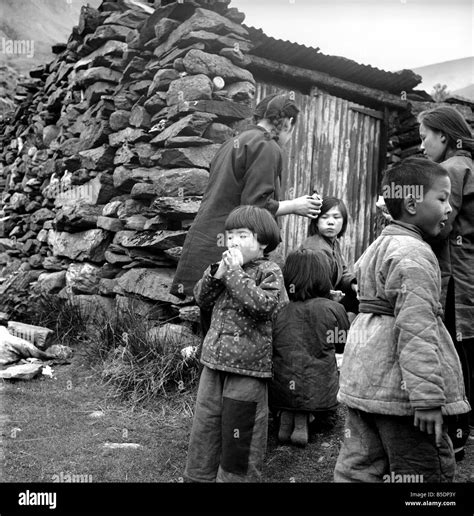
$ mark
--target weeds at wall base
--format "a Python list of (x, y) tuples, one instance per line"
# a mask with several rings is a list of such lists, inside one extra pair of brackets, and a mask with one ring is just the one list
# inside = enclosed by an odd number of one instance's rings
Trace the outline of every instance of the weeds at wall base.
[(192, 412), (187, 395), (196, 389), (200, 371), (199, 361), (196, 357), (184, 358), (180, 352), (184, 346), (178, 339), (171, 336), (158, 337), (149, 333), (150, 328), (156, 328), (157, 322), (137, 314), (133, 307), (110, 314), (97, 310), (93, 313), (88, 313), (70, 299), (63, 299), (53, 295), (41, 295), (35, 301), (35, 316), (33, 323), (48, 327), (54, 331), (53, 342), (69, 346), (85, 355), (86, 363), (109, 389), (109, 394), (111, 398), (127, 401), (134, 405), (149, 403), (161, 399), (175, 400), (178, 405), (184, 403), (183, 410)]

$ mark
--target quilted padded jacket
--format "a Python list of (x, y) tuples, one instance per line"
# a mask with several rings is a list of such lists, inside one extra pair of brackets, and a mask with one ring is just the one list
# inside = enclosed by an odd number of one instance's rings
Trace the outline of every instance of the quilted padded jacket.
[(338, 400), (354, 408), (373, 413), (397, 415), (412, 415), (415, 409), (425, 409), (441, 407), (443, 415), (452, 415), (468, 412), (470, 407), (465, 395), (460, 362), (453, 343), (442, 321), (442, 313), (440, 301), (441, 287), (440, 269), (436, 257), (415, 226), (393, 221), (361, 256), (354, 268), (359, 287), (360, 313), (353, 322), (348, 333), (341, 370)]

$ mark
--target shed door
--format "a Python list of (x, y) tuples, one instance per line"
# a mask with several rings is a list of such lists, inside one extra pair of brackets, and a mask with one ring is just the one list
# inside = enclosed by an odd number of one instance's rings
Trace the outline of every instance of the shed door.
[[(340, 240), (347, 263), (351, 267), (374, 239), (374, 222), (377, 196), (379, 165), (379, 153), (382, 118), (378, 112), (328, 94), (314, 87), (310, 95), (304, 95), (294, 90), (295, 101), (301, 110), (292, 140), (285, 149), (287, 158), (282, 180), (282, 200), (313, 193), (313, 186), (323, 195), (342, 198), (349, 212), (349, 221), (345, 236)], [(289, 251), (300, 245), (307, 235), (309, 219), (294, 215), (281, 217), (282, 235), (282, 252), (285, 257)], [(287, 88), (264, 83), (257, 83), (257, 102), (271, 93), (291, 90)]]

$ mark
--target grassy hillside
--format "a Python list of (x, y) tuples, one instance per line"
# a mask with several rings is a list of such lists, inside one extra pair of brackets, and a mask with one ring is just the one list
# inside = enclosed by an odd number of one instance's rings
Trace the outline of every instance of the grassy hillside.
[[(54, 57), (51, 51), (51, 45), (57, 42), (65, 42), (69, 37), (73, 26), (78, 24), (81, 7), (88, 3), (94, 7), (100, 6), (101, 0), (1, 0), (0, 5), (0, 65), (6, 64), (23, 73), (41, 63), (47, 62)], [(23, 54), (12, 54), (5, 51), (4, 44), (5, 40), (28, 41), (28, 49), (33, 48), (33, 57)]]
[(460, 59), (448, 61), (412, 69), (413, 71), (423, 77), (423, 82), (416, 88), (424, 90), (430, 93), (436, 83), (446, 84), (449, 92), (454, 93), (474, 99), (473, 88), (474, 66), (474, 57), (467, 57)]

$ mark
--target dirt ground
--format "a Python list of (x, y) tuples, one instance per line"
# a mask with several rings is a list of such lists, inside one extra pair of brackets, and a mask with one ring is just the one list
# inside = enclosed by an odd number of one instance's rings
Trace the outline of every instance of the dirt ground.
[[(97, 374), (89, 368), (83, 356), (77, 354), (69, 365), (54, 366), (54, 378), (44, 377), (29, 381), (4, 382), (0, 395), (4, 412), (0, 420), (5, 459), (1, 482), (81, 482), (106, 483), (110, 482), (165, 483), (182, 482), (195, 393), (185, 393), (166, 401), (158, 401), (152, 406), (137, 408), (107, 397), (107, 390), (99, 381)], [(332, 475), (343, 432), (344, 407), (340, 406), (335, 420), (326, 419), (313, 424), (309, 443), (304, 449), (277, 443), (275, 423), (270, 419), (268, 447), (263, 482), (332, 482)], [(458, 464), (456, 482), (474, 482), (474, 440), (470, 440), (465, 459)], [(133, 443), (139, 446), (128, 449), (113, 449), (109, 443)]]

